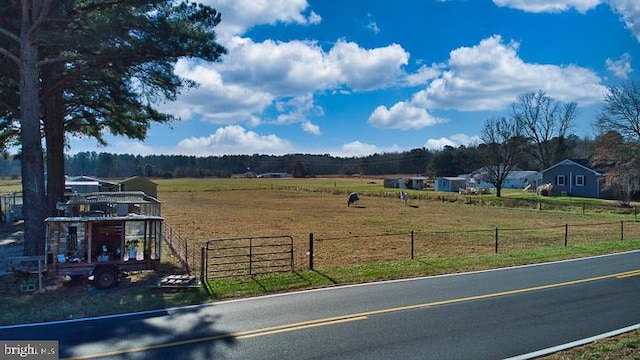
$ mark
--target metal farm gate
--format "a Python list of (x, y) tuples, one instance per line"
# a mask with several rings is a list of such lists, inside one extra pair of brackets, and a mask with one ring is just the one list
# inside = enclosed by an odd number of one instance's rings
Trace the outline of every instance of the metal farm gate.
[(293, 241), (292, 236), (266, 236), (261, 237), (226, 238), (211, 240), (204, 242), (201, 249), (201, 278), (203, 282), (212, 279), (255, 275), (282, 272), (294, 272)]

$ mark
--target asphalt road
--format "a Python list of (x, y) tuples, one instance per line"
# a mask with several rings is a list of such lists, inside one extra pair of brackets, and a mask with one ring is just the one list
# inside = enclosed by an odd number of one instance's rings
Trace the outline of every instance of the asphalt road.
[(222, 302), (206, 305), (136, 314), (18, 327), (0, 327), (0, 339), (33, 340), (60, 340), (60, 357), (90, 358), (101, 357), (127, 359), (462, 359), (502, 359), (521, 356), (619, 329), (640, 324), (640, 251), (595, 258), (481, 272), (333, 288)]

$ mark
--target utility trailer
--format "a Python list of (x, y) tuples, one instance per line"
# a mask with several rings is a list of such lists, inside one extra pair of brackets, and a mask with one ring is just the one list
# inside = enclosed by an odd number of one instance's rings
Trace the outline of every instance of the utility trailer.
[(96, 288), (104, 289), (116, 286), (122, 274), (129, 271), (150, 270), (157, 270), (160, 264), (161, 254), (162, 217), (148, 215), (131, 214), (124, 216), (52, 217), (45, 219), (46, 227), (45, 264), (47, 269), (58, 275), (65, 275), (75, 278), (86, 277), (93, 281)]

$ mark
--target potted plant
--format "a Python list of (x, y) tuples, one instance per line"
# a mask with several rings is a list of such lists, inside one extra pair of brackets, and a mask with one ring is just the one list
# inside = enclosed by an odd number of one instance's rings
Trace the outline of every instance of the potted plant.
[(128, 240), (126, 243), (126, 250), (128, 253), (130, 261), (131, 260), (135, 260), (137, 255), (137, 247), (139, 243), (139, 239), (131, 239), (133, 240)]

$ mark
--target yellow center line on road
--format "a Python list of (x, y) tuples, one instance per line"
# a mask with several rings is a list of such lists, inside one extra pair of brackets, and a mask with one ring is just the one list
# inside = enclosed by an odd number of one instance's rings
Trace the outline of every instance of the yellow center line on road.
[(357, 317), (353, 317), (317, 323), (279, 329), (259, 332), (255, 332), (251, 334), (237, 336), (236, 339), (245, 339), (254, 337), (274, 334), (286, 332), (290, 331), (306, 329), (318, 327), (343, 323), (354, 321), (362, 320), (366, 320), (368, 318), (364, 316)]
[(635, 276), (640, 276), (640, 270), (634, 270), (636, 271), (631, 271), (623, 273), (617, 275), (616, 278), (621, 279), (622, 279)]
[(558, 283), (473, 296), (418, 304), (382, 309), (319, 319), (237, 332), (210, 336), (146, 346), (85, 355), (74, 356), (66, 359), (88, 359), (126, 354), (192, 344), (197, 343), (231, 338), (236, 339), (245, 339), (298, 330), (306, 329), (355, 321), (364, 320), (371, 316), (443, 305), (494, 298), (504, 296), (557, 288), (614, 278), (622, 279), (634, 276), (640, 276), (640, 269), (624, 272)]

